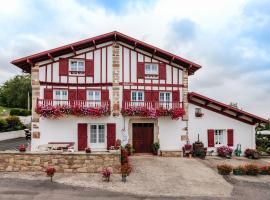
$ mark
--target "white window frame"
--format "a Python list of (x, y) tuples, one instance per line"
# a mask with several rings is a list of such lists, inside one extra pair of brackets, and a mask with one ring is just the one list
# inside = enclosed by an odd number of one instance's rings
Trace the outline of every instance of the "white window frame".
[[(143, 106), (144, 104), (144, 91), (131, 91), (131, 105), (134, 106)], [(142, 98), (140, 99), (139, 100), (139, 95), (140, 93)], [(135, 94), (135, 99), (133, 99), (133, 94)]]
[[(87, 106), (94, 107), (100, 106), (101, 104), (101, 91), (99, 90), (87, 90), (86, 99), (87, 97)], [(90, 96), (90, 92), (93, 92), (93, 97), (91, 100)], [(98, 96), (97, 94), (98, 92), (99, 94)], [(99, 96), (99, 99), (98, 97)]]
[(214, 132), (214, 141), (215, 147), (224, 146), (222, 145), (227, 145), (227, 133), (226, 129), (215, 129)]
[[(159, 67), (158, 63), (145, 63), (144, 68), (146, 77), (147, 76), (158, 76), (159, 74)], [(147, 69), (148, 68), (150, 69)]]
[[(56, 105), (67, 105), (68, 103), (68, 90), (62, 89), (55, 89), (57, 90), (53, 90), (53, 104)], [(60, 92), (60, 95), (55, 94), (58, 92)]]
[[(91, 150), (96, 151), (101, 151), (106, 150), (107, 146), (107, 128), (106, 124), (100, 123), (92, 123), (94, 124), (89, 124), (88, 139), (89, 137), (88, 141), (89, 147), (90, 145)], [(96, 126), (96, 141), (94, 142), (92, 141), (91, 126)], [(100, 135), (101, 137), (100, 130), (101, 130), (99, 126), (104, 126), (104, 133), (103, 142), (100, 142)]]
[[(77, 75), (84, 74), (85, 72), (85, 61), (82, 59), (70, 59), (69, 62), (69, 73), (73, 75)], [(77, 63), (74, 69), (73, 70), (72, 62), (76, 62)], [(79, 63), (83, 63), (82, 68), (80, 68)]]
[[(172, 108), (172, 92), (168, 92), (164, 91), (165, 92), (159, 92), (159, 96), (160, 106), (164, 107), (164, 108), (168, 109)], [(169, 99), (167, 99), (167, 94), (169, 97)], [(163, 99), (161, 98), (163, 95)]]

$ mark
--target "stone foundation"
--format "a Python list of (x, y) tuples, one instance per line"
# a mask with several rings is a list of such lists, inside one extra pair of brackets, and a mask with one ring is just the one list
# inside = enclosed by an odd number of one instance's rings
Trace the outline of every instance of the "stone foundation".
[(160, 151), (160, 155), (163, 157), (183, 157), (183, 156), (182, 153), (183, 155), (182, 151)]
[(12, 153), (0, 152), (0, 171), (11, 172), (26, 171), (35, 172), (44, 171), (49, 166), (55, 167), (57, 172), (87, 173), (99, 173), (103, 167), (112, 167), (114, 173), (120, 173), (120, 153), (106, 153), (108, 152), (100, 153), (93, 153), (87, 154), (83, 152), (67, 153), (31, 153), (19, 153), (21, 152)]

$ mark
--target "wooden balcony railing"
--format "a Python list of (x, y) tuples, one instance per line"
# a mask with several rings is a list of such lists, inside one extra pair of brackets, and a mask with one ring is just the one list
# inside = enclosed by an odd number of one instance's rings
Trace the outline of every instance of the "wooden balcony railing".
[(158, 101), (157, 102), (151, 101), (123, 101), (122, 105), (122, 109), (126, 109), (132, 107), (143, 107), (148, 109), (152, 109), (152, 108), (156, 109), (160, 109), (161, 108), (169, 110), (170, 109), (176, 109), (183, 108), (183, 102), (178, 102), (166, 101), (162, 102)]
[(98, 101), (94, 100), (95, 101), (91, 100), (53, 100), (41, 99), (37, 99), (37, 106), (63, 106), (65, 105), (71, 107), (77, 107), (94, 108), (98, 108), (103, 107), (108, 109), (109, 111), (110, 109), (110, 101), (108, 100), (102, 100)]

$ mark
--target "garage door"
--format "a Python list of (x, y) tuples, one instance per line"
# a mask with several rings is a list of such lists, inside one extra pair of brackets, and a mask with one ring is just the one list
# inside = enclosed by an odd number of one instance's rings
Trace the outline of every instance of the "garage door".
[(133, 127), (132, 125), (133, 131), (133, 148), (135, 149), (135, 153), (148, 153), (152, 152), (151, 145), (152, 147), (153, 142), (153, 138), (154, 124), (152, 123), (133, 123)]

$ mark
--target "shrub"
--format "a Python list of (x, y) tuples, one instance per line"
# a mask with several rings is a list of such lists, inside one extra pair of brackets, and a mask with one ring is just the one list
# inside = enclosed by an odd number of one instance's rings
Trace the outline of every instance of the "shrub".
[(4, 119), (0, 119), (0, 132), (1, 132), (5, 131), (8, 127), (8, 124), (6, 120)]
[(46, 172), (47, 176), (49, 176), (51, 178), (51, 182), (52, 182), (52, 178), (54, 175), (56, 171), (57, 170), (53, 167), (48, 167), (45, 172)]
[(116, 150), (120, 149), (121, 145), (121, 140), (119, 139), (117, 139), (115, 143), (115, 148)]
[(247, 175), (255, 176), (259, 174), (259, 167), (257, 165), (253, 164), (248, 164), (246, 165), (245, 166), (245, 170)]
[(245, 175), (246, 174), (246, 170), (245, 167), (240, 165), (240, 166), (233, 168), (233, 174), (236, 175)]
[(227, 157), (227, 158), (232, 156), (233, 149), (227, 146), (220, 146), (222, 147), (218, 147), (217, 150), (218, 156), (223, 157)]
[(19, 151), (21, 152), (25, 152), (26, 150), (26, 148), (24, 144), (21, 144), (18, 148)]
[(31, 110), (23, 109), (14, 108), (10, 110), (10, 115), (13, 116), (27, 116), (31, 115)]
[(91, 153), (91, 148), (89, 147), (88, 146), (85, 150), (86, 153)]
[(20, 120), (17, 116), (10, 116), (6, 118), (6, 121), (8, 125), (7, 130), (11, 131), (12, 130), (20, 130), (24, 128), (24, 126)]
[(122, 165), (121, 168), (121, 172), (122, 176), (129, 176), (130, 172), (131, 174), (132, 169), (131, 165), (128, 163), (126, 163)]
[(232, 172), (232, 168), (233, 169), (231, 165), (225, 164), (220, 164), (222, 165), (217, 165), (218, 173), (222, 175), (228, 175)]
[(261, 166), (259, 169), (259, 173), (262, 175), (270, 175), (270, 166)]
[(157, 142), (156, 142), (152, 144), (152, 150), (154, 155), (157, 155), (158, 153), (159, 147), (160, 149), (160, 144)]
[(104, 181), (109, 182), (110, 181), (110, 177), (112, 173), (112, 168), (110, 167), (106, 167), (102, 169), (101, 173)]
[(128, 153), (126, 149), (125, 148), (121, 148), (121, 163), (122, 165), (129, 162), (128, 157)]
[(248, 149), (250, 148), (246, 149), (244, 153), (245, 157), (253, 159), (257, 159), (261, 156), (260, 155), (258, 151), (254, 149)]

